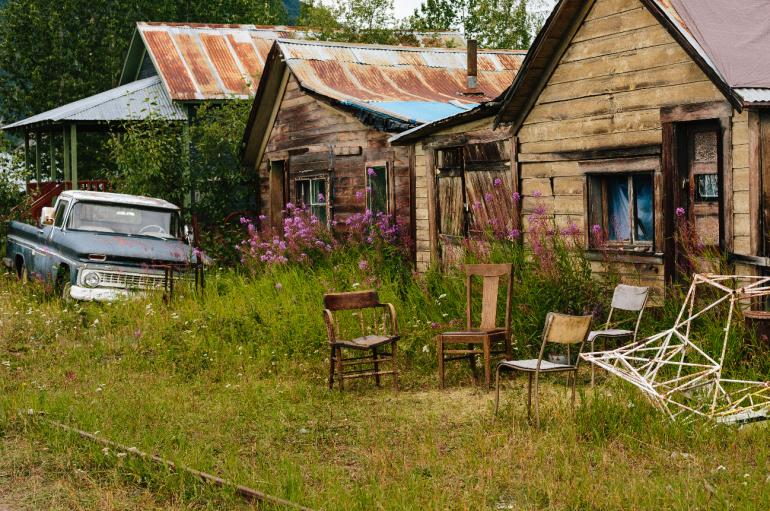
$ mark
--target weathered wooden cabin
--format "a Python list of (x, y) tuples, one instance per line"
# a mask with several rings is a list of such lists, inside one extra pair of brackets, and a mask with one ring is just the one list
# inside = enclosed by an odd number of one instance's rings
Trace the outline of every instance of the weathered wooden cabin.
[(393, 215), (414, 233), (415, 219), (420, 220), (423, 212), (414, 210), (415, 200), (424, 199), (424, 177), (414, 177), (415, 155), (410, 147), (390, 147), (388, 137), (425, 123), (467, 111), (497, 96), (510, 85), (524, 57), (524, 51), (473, 51), (446, 49), (395, 47), (288, 40), (278, 40), (271, 50), (258, 88), (243, 144), (243, 165), (255, 168), (261, 178), (260, 210), (275, 225), (280, 224), (287, 202), (302, 203), (331, 225), (342, 223), (354, 213), (369, 210)]
[[(561, 0), (540, 32), (503, 101), (495, 122), (500, 141), (510, 143), (510, 180), (523, 197), (519, 221), (523, 227), (537, 205), (544, 205), (561, 226), (572, 221), (584, 230), (586, 249), (600, 272), (606, 252), (600, 253), (590, 232), (600, 230), (611, 255), (622, 265), (629, 278), (659, 285), (676, 277), (679, 247), (675, 241), (677, 212), (692, 224), (702, 242), (727, 254), (739, 273), (765, 272), (770, 262), (770, 68), (770, 20), (764, 0), (698, 2), (685, 0)], [(442, 139), (466, 151), (479, 127), (462, 120), (437, 133), (434, 127), (422, 127), (422, 137), (411, 141), (419, 158), (423, 150), (429, 186), (429, 226), (416, 239), (427, 241), (434, 259), (440, 255), (445, 213), (441, 206)]]

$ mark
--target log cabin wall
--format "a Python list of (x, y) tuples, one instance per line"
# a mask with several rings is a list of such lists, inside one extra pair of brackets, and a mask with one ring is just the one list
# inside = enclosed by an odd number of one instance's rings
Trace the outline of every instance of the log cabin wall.
[[(310, 190), (314, 211), (326, 210), (328, 224), (343, 223), (353, 214), (364, 212), (370, 200), (367, 169), (374, 168), (378, 173), (384, 170), (387, 174), (386, 200), (388, 209), (405, 228), (411, 230), (410, 147), (389, 147), (387, 140), (391, 134), (372, 129), (347, 111), (337, 108), (301, 89), (296, 79), (292, 75), (288, 81), (264, 155), (258, 167), (260, 179), (260, 211), (275, 223), (280, 222), (286, 202), (299, 202), (306, 186), (313, 182), (313, 186), (327, 185), (323, 201), (318, 201), (317, 187)], [(282, 177), (277, 175), (276, 169), (285, 173)]]
[[(750, 195), (749, 128), (750, 113), (735, 113), (723, 94), (639, 0), (596, 0), (566, 49), (527, 116), (515, 134), (523, 199), (522, 212), (524, 228), (537, 205), (543, 204), (560, 226), (572, 222), (585, 228), (586, 246), (590, 247), (591, 214), (587, 191), (596, 180), (589, 177), (589, 173), (607, 171), (622, 172), (625, 164), (629, 173), (647, 169), (652, 177), (652, 200), (655, 218), (653, 238), (619, 254), (626, 279), (661, 286), (664, 281), (664, 219), (673, 218), (674, 212), (665, 210), (661, 156), (664, 134), (662, 112), (690, 105), (709, 105), (703, 109), (717, 111), (723, 135), (723, 173), (725, 246), (738, 253), (752, 254), (752, 214), (749, 206), (756, 197)], [(597, 253), (594, 271), (601, 272), (604, 267)], [(622, 186), (634, 187), (633, 180)]]

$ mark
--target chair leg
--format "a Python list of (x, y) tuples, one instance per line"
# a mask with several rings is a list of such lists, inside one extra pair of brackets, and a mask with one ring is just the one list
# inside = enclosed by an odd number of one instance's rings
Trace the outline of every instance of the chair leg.
[[(476, 362), (476, 355), (472, 354), (469, 354), (468, 358), (472, 375), (474, 385), (478, 385), (478, 378)], [(470, 343), (467, 346), (469, 350), (475, 349), (475, 345)]]
[(500, 373), (502, 366), (498, 365), (495, 376), (495, 404), (494, 415), (496, 416), (498, 412), (499, 408), (500, 388)]
[[(595, 383), (595, 365), (591, 363), (591, 387), (594, 387)], [(591, 340), (590, 344), (591, 346), (591, 353), (595, 352), (595, 340)]]
[(342, 349), (337, 347), (336, 351), (337, 373), (339, 380), (339, 385), (340, 391), (344, 391), (344, 369), (343, 362)]
[(392, 359), (393, 379), (394, 385), (396, 390), (399, 390), (398, 370), (397, 359), (397, 343), (392, 341), (391, 346)]
[(575, 410), (576, 394), (576, 386), (577, 370), (576, 370), (572, 372), (572, 387), (571, 404), (573, 415)]
[(527, 402), (528, 410), (528, 421), (531, 422), (531, 415), (532, 393), (533, 373), (529, 372), (528, 375), (528, 404)]
[(439, 380), (440, 388), (443, 389), (445, 388), (445, 379), (444, 356), (444, 345), (442, 336), (438, 336), (437, 339), (438, 370), (439, 374)]
[(486, 337), (483, 344), (484, 367), (485, 377), (485, 385), (486, 391), (490, 391), (491, 377), (491, 351), (490, 340)]
[(539, 373), (536, 371), (534, 375), (534, 382), (535, 404), (535, 417), (536, 425), (539, 429), (540, 425), (539, 412)]
[(375, 382), (377, 387), (381, 387), (381, 383), (379, 371), (378, 351), (376, 347), (372, 349), (372, 353), (373, 363), (375, 374)]
[(330, 353), (330, 363), (329, 372), (328, 385), (330, 390), (333, 389), (336, 358), (335, 355), (335, 348), (331, 346)]

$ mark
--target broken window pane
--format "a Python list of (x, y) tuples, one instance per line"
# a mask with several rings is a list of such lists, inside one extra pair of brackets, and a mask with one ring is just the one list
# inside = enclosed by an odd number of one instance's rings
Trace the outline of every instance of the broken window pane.
[(705, 202), (718, 201), (719, 197), (718, 178), (718, 174), (700, 174), (695, 176), (696, 182), (696, 200), (700, 202)]
[(387, 190), (387, 166), (375, 166), (367, 168), (367, 182), (368, 200), (367, 207), (373, 214), (382, 213), (388, 213), (388, 208), (387, 199), (388, 195)]

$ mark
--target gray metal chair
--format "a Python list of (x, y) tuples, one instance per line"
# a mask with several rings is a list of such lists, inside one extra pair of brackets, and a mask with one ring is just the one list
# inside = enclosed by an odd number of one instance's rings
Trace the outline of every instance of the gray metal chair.
[[(595, 343), (597, 339), (601, 339), (605, 341), (610, 338), (617, 341), (626, 340), (631, 340), (636, 343), (639, 328), (649, 296), (650, 287), (640, 287), (621, 284), (615, 288), (609, 314), (603, 329), (590, 332), (588, 339), (591, 352), (595, 352)], [(614, 328), (620, 324), (612, 322), (613, 315), (616, 310), (620, 310), (630, 312), (637, 312), (636, 322), (633, 330)], [(591, 384), (593, 387), (595, 380), (595, 367), (592, 363), (591, 370)]]
[[(592, 316), (571, 316), (550, 312), (546, 318), (541, 348), (538, 359), (504, 361), (500, 362), (497, 367), (495, 384), (496, 388), (495, 407), (495, 415), (499, 408), (500, 382), (500, 372), (502, 368), (525, 372), (529, 374), (528, 391), (528, 419), (531, 419), (532, 390), (534, 378), (535, 406), (535, 413), (536, 423), (539, 428), (539, 373), (550, 373), (565, 372), (572, 376), (571, 395), (571, 406), (574, 411), (576, 379), (581, 352), (589, 333), (592, 321)], [(548, 344), (557, 344), (566, 347), (566, 354), (552, 358), (553, 361), (543, 360)], [(573, 353), (571, 347), (579, 344), (578, 350)]]

